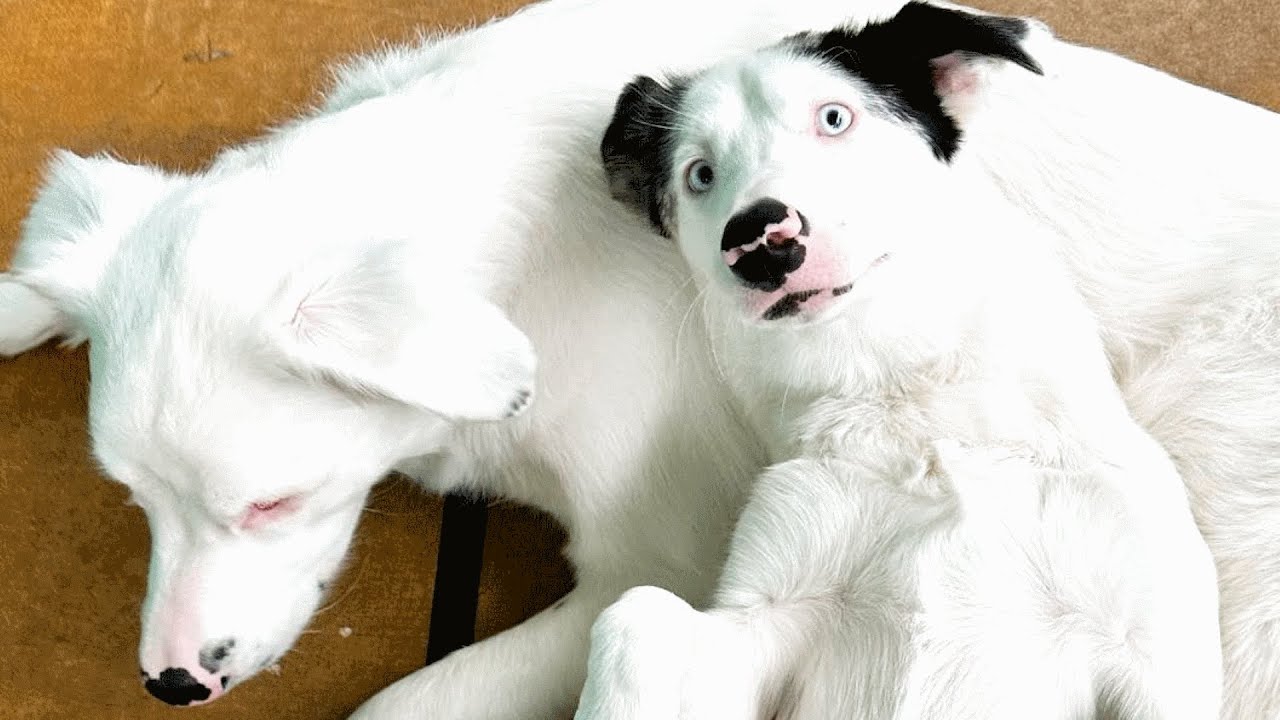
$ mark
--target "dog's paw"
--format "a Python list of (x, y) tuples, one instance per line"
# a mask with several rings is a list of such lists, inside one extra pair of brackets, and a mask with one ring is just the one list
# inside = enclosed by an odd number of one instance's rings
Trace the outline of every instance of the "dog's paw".
[(459, 399), (459, 406), (462, 410), (458, 416), (477, 421), (512, 419), (525, 413), (533, 403), (535, 395), (536, 358), (531, 347), (500, 358), (491, 358), (494, 367), (490, 368), (491, 375), (487, 382), (480, 382), (471, 389), (481, 391)]
[(0, 357), (13, 357), (39, 345), (65, 332), (62, 315), (50, 301), (7, 273), (0, 273)]
[(505, 410), (502, 418), (514, 418), (524, 413), (533, 403), (535, 393), (537, 369), (537, 357), (532, 344), (524, 334), (517, 330), (510, 336), (504, 356), (496, 369), (497, 385)]
[(469, 345), (453, 362), (458, 363), (453, 370), (438, 379), (441, 383), (435, 390), (431, 406), (447, 416), (470, 421), (493, 421), (514, 418), (524, 413), (532, 405), (535, 395), (537, 360), (531, 341), (503, 318), (495, 316), (484, 326), (477, 325), (477, 335), (462, 341)]
[(533, 402), (538, 360), (531, 340), (505, 317), (500, 309), (481, 298), (457, 297), (446, 312), (427, 312), (379, 319), (376, 313), (357, 328), (330, 333), (339, 338), (366, 338), (366, 342), (336, 342), (322, 338), (321, 342), (294, 343), (294, 350), (306, 363), (326, 368), (337, 377), (351, 379), (353, 385), (374, 390), (387, 397), (432, 411), (449, 420), (464, 422), (491, 422), (509, 419), (524, 413)]
[(524, 412), (532, 402), (534, 391), (532, 387), (522, 389), (517, 392), (515, 398), (511, 401), (506, 418), (512, 418), (518, 416)]
[(628, 591), (600, 615), (592, 629), (587, 678), (575, 720), (675, 720), (681, 717), (683, 687), (687, 669), (683, 665), (691, 660), (696, 612), (687, 603), (669, 592), (655, 587), (638, 587)]

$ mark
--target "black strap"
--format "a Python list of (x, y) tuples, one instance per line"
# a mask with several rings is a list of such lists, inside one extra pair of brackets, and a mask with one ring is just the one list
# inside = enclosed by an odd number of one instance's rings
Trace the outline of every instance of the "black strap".
[(445, 498), (443, 510), (425, 663), (430, 664), (454, 651), (474, 642), (480, 580), (488, 514), (486, 499), (450, 495)]

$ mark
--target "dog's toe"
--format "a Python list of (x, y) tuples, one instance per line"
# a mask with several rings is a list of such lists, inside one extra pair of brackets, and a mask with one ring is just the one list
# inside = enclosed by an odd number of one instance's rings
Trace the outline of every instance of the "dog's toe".
[(511, 418), (515, 417), (523, 413), (530, 406), (533, 396), (533, 390), (529, 388), (519, 390), (513, 399), (510, 404), (506, 417)]

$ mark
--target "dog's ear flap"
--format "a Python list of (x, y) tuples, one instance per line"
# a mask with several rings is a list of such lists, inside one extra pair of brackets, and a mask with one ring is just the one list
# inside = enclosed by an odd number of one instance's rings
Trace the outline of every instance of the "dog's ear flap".
[(613, 116), (601, 142), (601, 153), (612, 195), (644, 215), (661, 234), (668, 237), (672, 236), (670, 184), (672, 170), (670, 153), (676, 126), (678, 107), (684, 91), (682, 80), (664, 84), (650, 77), (640, 75), (623, 89), (616, 103)]
[(534, 388), (535, 358), (531, 342), (507, 318), (500, 309), (471, 290), (447, 285), (447, 280), (410, 278), (405, 247), (397, 243), (377, 243), (363, 249), (357, 258), (341, 252), (313, 263), (285, 281), (262, 321), (267, 346), (289, 371), (311, 381), (324, 382), (354, 396), (382, 398), (433, 412), (452, 420), (489, 421), (515, 416), (529, 404)]
[(898, 41), (903, 51), (917, 53), (919, 58), (931, 60), (955, 53), (1008, 61), (1036, 74), (1043, 74), (1040, 65), (1026, 50), (1023, 45), (1031, 30), (1028, 21), (1022, 18), (981, 14), (916, 2), (906, 4), (895, 18), (884, 26), (889, 32), (886, 42)]
[(987, 15), (911, 1), (890, 19), (871, 23), (860, 29), (839, 28), (824, 34), (804, 34), (791, 39), (793, 49), (837, 64), (884, 96), (895, 111), (920, 126), (938, 158), (948, 161), (959, 147), (960, 129), (956, 124), (981, 85), (982, 64), (994, 60), (1011, 63), (1036, 74), (1043, 74), (1039, 64), (1024, 47), (1032, 29), (1030, 22), (1021, 18)]
[(83, 158), (66, 151), (56, 151), (47, 168), (45, 180), (25, 221), (10, 272), (0, 273), (0, 356), (15, 355), (57, 336), (71, 346), (84, 341), (90, 317), (91, 300), (100, 277), (122, 237), (147, 209), (170, 188), (175, 179), (152, 168), (128, 164), (106, 156)]

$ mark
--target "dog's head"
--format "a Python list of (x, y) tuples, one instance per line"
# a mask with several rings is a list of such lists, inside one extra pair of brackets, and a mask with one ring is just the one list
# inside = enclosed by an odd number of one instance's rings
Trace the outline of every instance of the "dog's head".
[(857, 30), (841, 29), (792, 37), (776, 46), (667, 83), (641, 76), (624, 89), (601, 147), (614, 195), (646, 214), (659, 232), (674, 239), (713, 297), (728, 303), (750, 322), (776, 326), (831, 316), (838, 307), (880, 316), (881, 324), (900, 324), (887, 309), (910, 304), (905, 296), (972, 261), (948, 236), (948, 196), (956, 193), (945, 170), (961, 142), (961, 117), (982, 88), (987, 68), (1010, 62), (1039, 73), (1037, 64), (1021, 47), (1029, 28), (1023, 20), (982, 15), (912, 3), (891, 19)]
[[(150, 692), (173, 705), (208, 701), (271, 663), (294, 643), (339, 570), (370, 488), (399, 461), (440, 447), (456, 423), (509, 418), (524, 409), (533, 389), (534, 356), (529, 342), (473, 284), (442, 271), (427, 282), (413, 275), (406, 245), (383, 241), (332, 242), (287, 219), (308, 217), (307, 197), (292, 202), (251, 172), (233, 181), (211, 177), (180, 177), (106, 158), (87, 159), (64, 153), (56, 157), (26, 224), (12, 270), (0, 276), (0, 353), (14, 354), (54, 336), (89, 342), (91, 377), (89, 416), (94, 453), (107, 474), (128, 486), (149, 520), (153, 547), (140, 650), (143, 677)], [(303, 232), (307, 242), (266, 242), (274, 234)]]

